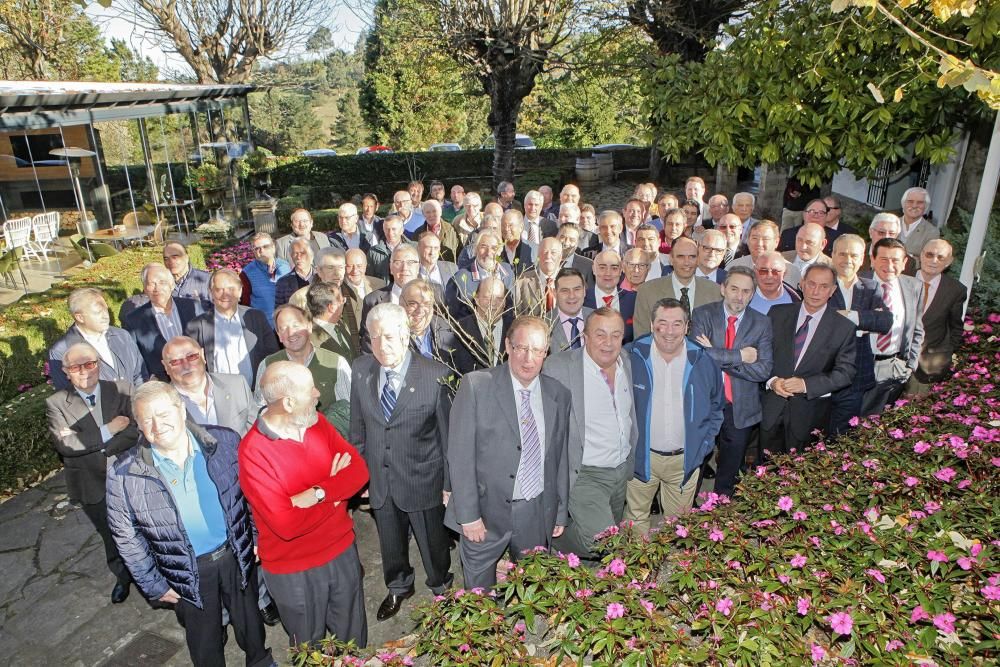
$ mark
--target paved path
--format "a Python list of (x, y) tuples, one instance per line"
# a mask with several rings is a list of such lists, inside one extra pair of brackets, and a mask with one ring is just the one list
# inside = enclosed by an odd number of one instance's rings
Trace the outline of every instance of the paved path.
[[(104, 563), (103, 545), (82, 511), (67, 503), (62, 472), (0, 505), (0, 634), (0, 651), (4, 664), (19, 667), (46, 666), (117, 666), (128, 667), (162, 665), (177, 667), (190, 664), (182, 633), (172, 611), (152, 609), (134, 586), (126, 603), (112, 606), (109, 595), (115, 581)], [(381, 576), (381, 563), (374, 523), (368, 513), (357, 511), (355, 517), (360, 553), (366, 570), (365, 587), (369, 628), (369, 646), (379, 646), (413, 632), (415, 623), (408, 617), (416, 602), (430, 599), (416, 547), (411, 544), (411, 561), (416, 568), (417, 595), (406, 602), (398, 616), (381, 624), (375, 620), (375, 611), (386, 593)], [(287, 664), (287, 636), (280, 625), (267, 629), (268, 641), (279, 664)], [(231, 630), (226, 663), (233, 666), (245, 664)], [(453, 566), (457, 582), (462, 580), (457, 561)], [(138, 647), (146, 651), (146, 658), (132, 653)]]

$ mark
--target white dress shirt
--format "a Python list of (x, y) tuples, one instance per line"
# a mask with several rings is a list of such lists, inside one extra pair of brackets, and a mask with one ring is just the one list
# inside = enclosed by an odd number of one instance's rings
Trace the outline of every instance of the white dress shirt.
[(901, 340), (904, 327), (905, 313), (902, 291), (898, 279), (886, 284), (876, 275), (874, 279), (876, 284), (876, 295), (884, 301), (884, 285), (888, 284), (891, 296), (891, 310), (893, 317), (893, 322), (889, 333), (891, 337), (888, 347), (884, 350), (879, 350), (877, 343), (879, 337), (884, 334), (875, 333), (869, 334), (871, 347), (874, 355), (879, 356), (898, 354), (901, 347)]
[[(522, 410), (521, 406), (522, 402), (520, 391), (526, 389), (530, 392), (529, 404), (535, 423), (540, 442), (541, 450), (540, 474), (544, 481), (544, 469), (546, 445), (545, 430), (545, 421), (541, 388), (539, 377), (534, 378), (528, 387), (524, 387), (518, 379), (511, 374), (511, 379), (514, 395), (515, 409), (520, 423)], [(525, 499), (521, 492), (521, 479), (516, 477), (512, 497), (515, 501)]]
[(596, 467), (615, 468), (624, 463), (629, 454), (632, 423), (631, 415), (632, 401), (630, 379), (624, 374), (624, 366), (620, 359), (616, 363), (613, 395), (600, 368), (584, 349), (583, 355), (584, 401), (586, 408), (584, 442), (582, 464)]

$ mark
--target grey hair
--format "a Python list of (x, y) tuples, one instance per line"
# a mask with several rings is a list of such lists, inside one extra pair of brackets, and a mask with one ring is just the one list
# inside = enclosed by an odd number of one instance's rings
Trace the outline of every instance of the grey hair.
[(79, 313), (89, 304), (99, 299), (104, 302), (107, 308), (107, 302), (103, 292), (97, 288), (89, 287), (76, 288), (71, 292), (67, 300), (68, 309), (71, 314)]
[(162, 269), (169, 277), (172, 289), (176, 287), (176, 282), (171, 272), (162, 263), (152, 262), (145, 265), (140, 272), (140, 280), (143, 286), (145, 286), (147, 277), (150, 271), (154, 269)]
[(403, 337), (408, 339), (410, 331), (408, 317), (404, 308), (397, 304), (386, 302), (377, 305), (369, 312), (365, 322), (366, 329), (370, 332), (375, 325), (385, 325), (397, 327)]
[(540, 191), (536, 190), (530, 190), (525, 194), (523, 198), (525, 200), (538, 198), (537, 199), (544, 201), (544, 197)]
[(259, 379), (257, 392), (261, 400), (267, 405), (272, 405), (293, 393), (300, 384), (295, 376), (305, 372), (311, 375), (311, 371), (306, 367), (298, 363), (285, 360), (280, 360), (267, 365), (264, 372)]
[(737, 275), (748, 277), (752, 280), (753, 286), (755, 289), (757, 286), (757, 278), (754, 270), (747, 266), (737, 265), (727, 270), (727, 275), (723, 282), (724, 287), (730, 282), (730, 278)]
[(328, 256), (344, 259), (346, 264), (346, 253), (343, 249), (332, 247), (326, 247), (320, 249), (315, 255), (314, 260), (317, 265), (319, 264), (321, 260)]
[(64, 365), (67, 358), (73, 353), (78, 350), (84, 350), (93, 353), (95, 360), (100, 360), (99, 353), (93, 345), (85, 341), (80, 341), (69, 346), (63, 354), (63, 361)]
[(171, 404), (177, 407), (183, 408), (184, 406), (181, 396), (171, 384), (156, 380), (151, 380), (146, 382), (136, 389), (132, 397), (131, 404), (133, 415), (137, 415), (139, 405), (145, 403), (161, 398), (167, 398)]
[(900, 218), (895, 214), (887, 212), (880, 212), (874, 216), (869, 226), (869, 233), (879, 222), (891, 222), (901, 229), (902, 225)]
[(295, 238), (290, 242), (289, 247), (289, 253), (291, 250), (291, 248), (297, 245), (304, 245), (307, 253), (311, 261), (314, 257), (314, 252), (311, 246), (310, 240), (303, 238)]
[(733, 199), (734, 203), (738, 197), (749, 197), (752, 205), (755, 206), (756, 202), (756, 197), (752, 193), (746, 192), (741, 192), (734, 194)]
[(421, 210), (423, 211), (429, 207), (432, 208), (436, 208), (439, 213), (441, 212), (441, 206), (440, 202), (433, 198), (427, 200), (423, 202), (421, 206)]
[(211, 275), (209, 283), (210, 288), (214, 288), (218, 276), (225, 275), (232, 277), (242, 288), (242, 282), (239, 274), (233, 269), (226, 267), (215, 270)]
[(358, 210), (356, 205), (350, 202), (345, 202), (339, 207), (338, 214), (343, 213), (350, 215), (358, 215)]
[(925, 201), (925, 205), (928, 209), (931, 205), (931, 199), (929, 191), (921, 187), (911, 187), (904, 192), (901, 198), (901, 208), (910, 194), (919, 193), (923, 194)]

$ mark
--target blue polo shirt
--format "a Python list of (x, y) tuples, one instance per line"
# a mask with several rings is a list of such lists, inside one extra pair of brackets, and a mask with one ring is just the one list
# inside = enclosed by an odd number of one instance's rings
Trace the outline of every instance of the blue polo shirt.
[(168, 458), (159, 454), (155, 448), (151, 448), (154, 465), (173, 496), (183, 526), (197, 556), (213, 552), (227, 541), (227, 526), (217, 487), (208, 474), (206, 459), (197, 439), (188, 431), (190, 447), (189, 455), (181, 468)]

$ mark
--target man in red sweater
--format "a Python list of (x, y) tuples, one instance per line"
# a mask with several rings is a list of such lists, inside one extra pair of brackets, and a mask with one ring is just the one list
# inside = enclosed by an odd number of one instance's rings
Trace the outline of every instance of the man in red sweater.
[(258, 530), (258, 550), (266, 581), (292, 645), (317, 641), (329, 634), (342, 641), (354, 640), (360, 648), (367, 644), (367, 623), (362, 582), (362, 568), (356, 547), (353, 522), (347, 510), (347, 501), (363, 488), (370, 478), (364, 460), (315, 407), (318, 396), (310, 370), (295, 362), (279, 361), (269, 365), (258, 383), (266, 407), (239, 447), (240, 484), (251, 507)]

